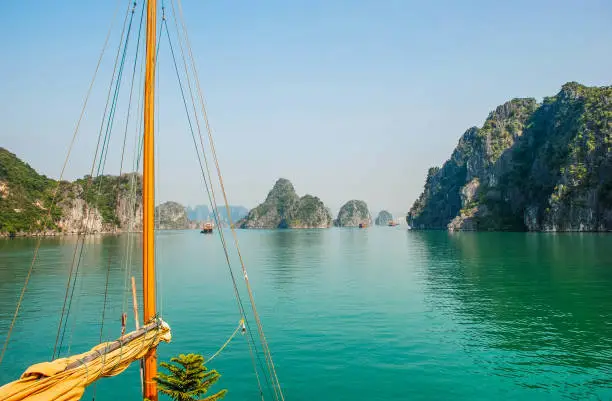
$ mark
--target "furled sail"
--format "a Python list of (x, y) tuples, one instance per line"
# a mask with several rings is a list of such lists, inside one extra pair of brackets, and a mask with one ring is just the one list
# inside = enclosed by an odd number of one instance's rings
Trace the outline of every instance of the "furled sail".
[(157, 320), (112, 342), (102, 343), (85, 353), (38, 364), (30, 366), (22, 375), (20, 379), (0, 387), (0, 401), (17, 401), (21, 400), (36, 401), (56, 400), (61, 401), (75, 401), (81, 398), (87, 386), (102, 377), (108, 377), (117, 375), (125, 370), (131, 363), (144, 357), (150, 350), (155, 348), (161, 341), (170, 342), (171, 338), (170, 326), (161, 319)]

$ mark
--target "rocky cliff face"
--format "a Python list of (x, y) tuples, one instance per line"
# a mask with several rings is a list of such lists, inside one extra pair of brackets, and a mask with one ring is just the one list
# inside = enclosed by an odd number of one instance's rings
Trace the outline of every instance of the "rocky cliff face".
[(141, 180), (138, 174), (125, 174), (121, 176), (101, 176), (94, 178), (87, 177), (71, 182), (58, 182), (41, 175), (6, 149), (0, 148), (0, 235), (27, 235), (38, 234), (51, 235), (60, 233), (97, 232), (111, 232), (132, 230), (137, 231), (141, 229), (142, 202), (141, 197)]
[[(137, 232), (142, 230), (142, 177), (136, 173), (123, 174), (119, 176), (99, 176), (94, 178), (87, 176), (72, 182), (58, 182), (39, 174), (27, 164), (5, 149), (0, 148), (0, 236), (13, 235), (52, 235), (61, 234)], [(156, 207), (156, 221), (161, 229), (178, 229), (197, 228), (197, 224), (189, 221), (184, 207), (176, 202), (167, 202)]]
[(533, 99), (515, 99), (499, 107), (489, 115), (482, 128), (471, 127), (464, 133), (450, 159), (440, 168), (430, 168), (423, 193), (413, 205), (407, 218), (409, 224), (418, 229), (564, 231), (603, 231), (612, 229), (612, 87), (586, 87), (573, 82), (564, 85), (556, 96), (547, 98), (540, 105)]
[(190, 223), (184, 206), (175, 202), (169, 201), (156, 206), (155, 211), (158, 230), (181, 230), (191, 228)]
[(330, 226), (331, 222), (331, 217), (326, 207), (320, 199), (310, 195), (306, 195), (300, 198), (289, 180), (281, 178), (277, 181), (272, 189), (268, 194), (265, 201), (250, 211), (245, 218), (236, 223), (236, 226), (240, 228), (259, 228), (263, 229), (284, 228), (326, 228)]
[(391, 221), (393, 220), (393, 217), (391, 213), (385, 210), (381, 211), (381, 213), (380, 211), (375, 220), (375, 224), (378, 225), (386, 225)]
[(367, 225), (371, 225), (372, 221), (371, 216), (366, 203), (360, 200), (350, 200), (342, 206), (334, 223), (336, 226), (343, 227), (357, 227), (361, 224)]

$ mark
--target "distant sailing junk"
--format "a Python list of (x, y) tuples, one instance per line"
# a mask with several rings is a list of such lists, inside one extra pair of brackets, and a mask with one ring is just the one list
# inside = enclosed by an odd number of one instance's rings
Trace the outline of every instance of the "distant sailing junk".
[(401, 224), (401, 218), (396, 218), (398, 219), (393, 219), (389, 220), (387, 224), (389, 227), (393, 227), (398, 226)]
[(212, 233), (214, 228), (214, 224), (211, 222), (208, 222), (204, 223), (203, 227), (200, 233), (204, 234), (208, 234)]

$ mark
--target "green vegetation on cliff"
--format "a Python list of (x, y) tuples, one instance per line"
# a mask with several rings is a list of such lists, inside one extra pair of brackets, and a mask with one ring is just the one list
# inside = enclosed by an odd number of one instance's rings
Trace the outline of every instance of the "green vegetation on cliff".
[(5, 149), (0, 147), (0, 233), (12, 233), (24, 231), (36, 232), (55, 228), (55, 222), (59, 219), (60, 211), (54, 208), (51, 219), (46, 218), (49, 214), (48, 207), (51, 203), (54, 191), (57, 185), (55, 181), (39, 174), (27, 164)]
[(499, 107), (489, 115), (482, 128), (471, 128), (464, 133), (451, 157), (442, 167), (429, 169), (423, 193), (411, 208), (407, 221), (415, 228), (465, 230), (602, 231), (612, 229), (612, 87), (588, 87), (572, 82), (564, 85), (556, 96), (547, 98), (540, 105), (533, 99), (515, 99)]
[(76, 180), (75, 184), (79, 185), (84, 190), (83, 197), (87, 204), (97, 209), (101, 214), (103, 223), (119, 226), (121, 223), (117, 212), (118, 202), (122, 195), (127, 195), (133, 182), (136, 187), (136, 193), (141, 194), (142, 188), (140, 179), (131, 180), (132, 174), (125, 174), (120, 176), (104, 175), (93, 178), (89, 176)]
[[(135, 184), (136, 196), (134, 208), (138, 209), (140, 204), (141, 182), (139, 175), (127, 174), (119, 176), (100, 176), (92, 179), (88, 176), (71, 183), (64, 181), (60, 183), (38, 173), (15, 155), (4, 148), (0, 148), (0, 234), (27, 234), (51, 231), (77, 232), (86, 229), (93, 231), (112, 231), (122, 227), (129, 220), (133, 220), (136, 210), (129, 211), (130, 187)], [(48, 212), (55, 196), (55, 203), (50, 213)]]
[(327, 209), (323, 203), (318, 197), (307, 195), (300, 198), (289, 180), (281, 178), (277, 180), (274, 186), (267, 196), (265, 201), (250, 211), (246, 217), (236, 223), (236, 227), (245, 228), (325, 228), (330, 226), (331, 222), (331, 217)]

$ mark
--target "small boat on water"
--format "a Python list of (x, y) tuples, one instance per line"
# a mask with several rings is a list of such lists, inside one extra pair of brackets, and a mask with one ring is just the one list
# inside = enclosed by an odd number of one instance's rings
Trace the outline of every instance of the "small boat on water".
[(388, 224), (388, 226), (393, 227), (397, 226), (400, 224), (397, 222), (393, 221), (389, 221)]
[(214, 226), (213, 223), (209, 222), (206, 222), (203, 226), (203, 227), (200, 233), (207, 234), (212, 233), (213, 231)]
[(367, 223), (360, 223), (359, 226), (359, 228), (366, 228), (368, 227)]

